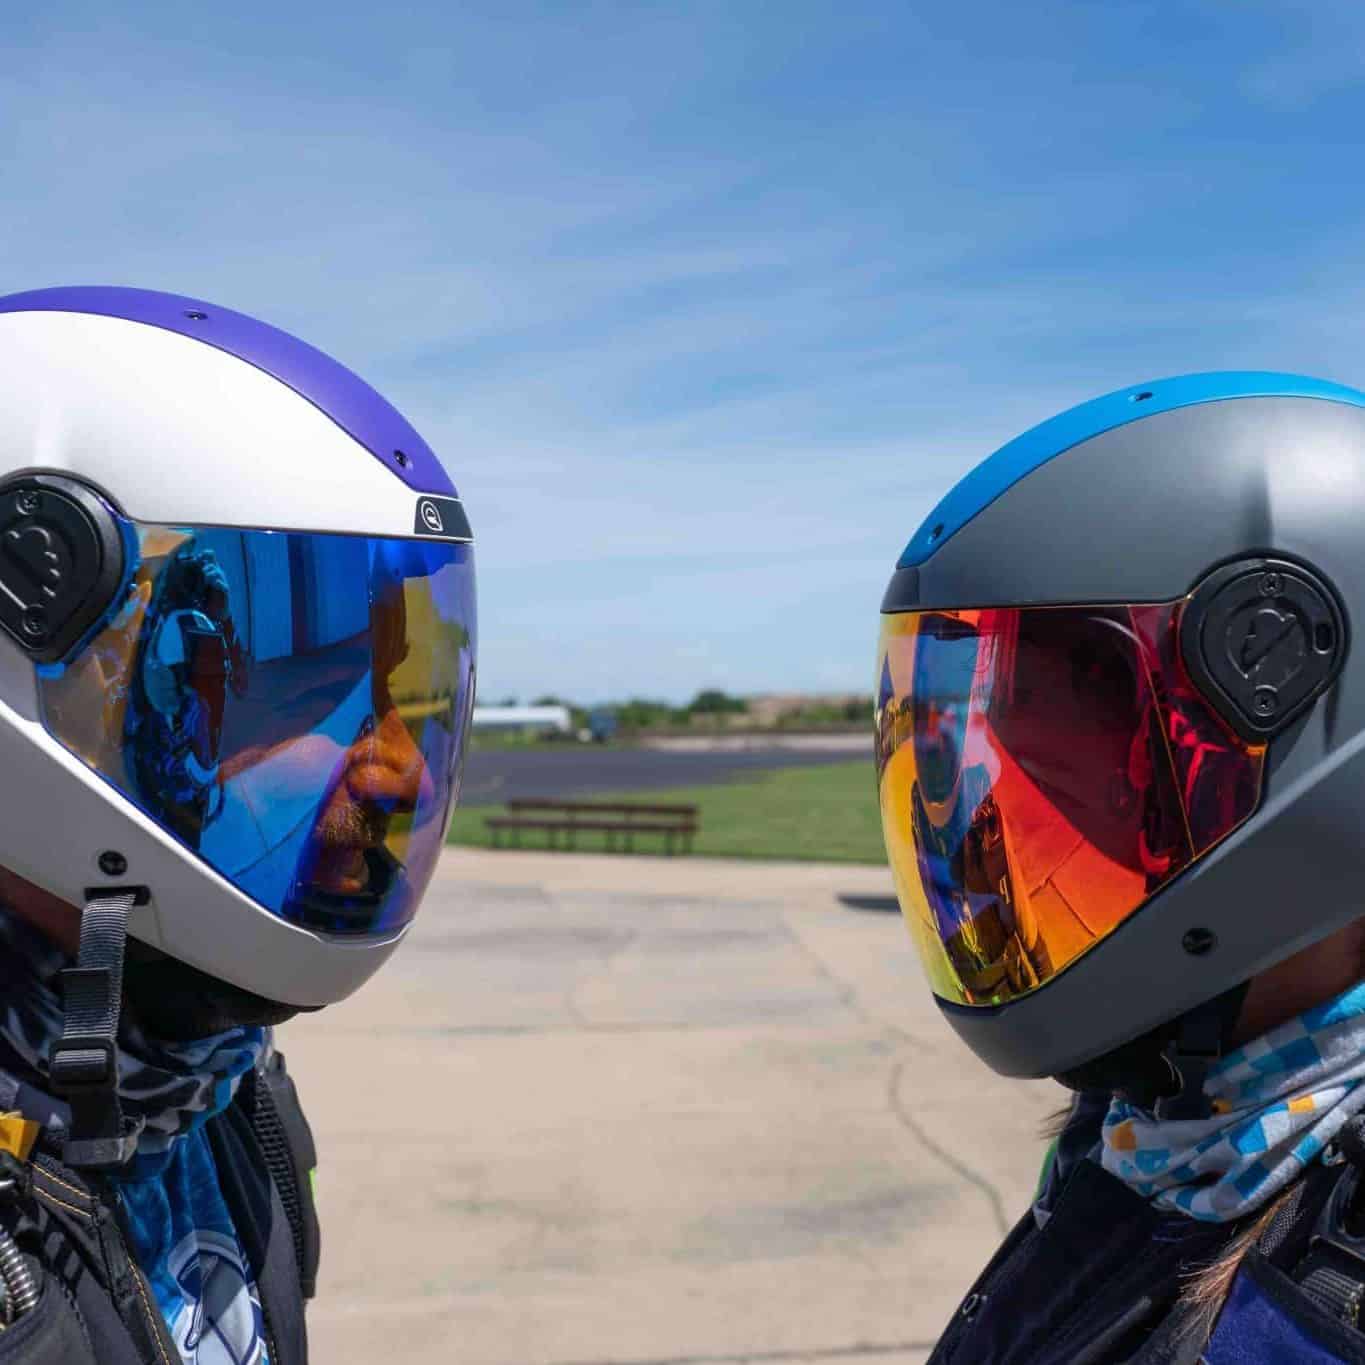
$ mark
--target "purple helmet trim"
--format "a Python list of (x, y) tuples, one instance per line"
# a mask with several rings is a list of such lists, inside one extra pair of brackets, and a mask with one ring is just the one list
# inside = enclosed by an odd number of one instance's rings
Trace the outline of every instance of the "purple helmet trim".
[(135, 288), (87, 286), (43, 289), (0, 297), (0, 313), (51, 311), (103, 315), (151, 325), (212, 345), (264, 371), (307, 399), (417, 492), (458, 497), (450, 477), (433, 451), (404, 417), (374, 389), (347, 368), (315, 348), (281, 330), (233, 310), (186, 297)]

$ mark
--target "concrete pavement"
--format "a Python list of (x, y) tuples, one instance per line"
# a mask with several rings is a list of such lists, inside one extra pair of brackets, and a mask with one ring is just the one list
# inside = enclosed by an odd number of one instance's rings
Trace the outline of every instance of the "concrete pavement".
[(1037, 1128), (1061, 1096), (1050, 1083), (1004, 1083), (977, 1064), (942, 1022), (926, 995), (899, 917), (872, 909), (891, 893), (884, 869), (459, 850), (447, 855), (415, 930), (386, 971), (354, 1000), (280, 1031), (319, 1139), (324, 1251), (321, 1297), (309, 1314), (318, 1365), (420, 1360), (475, 1365), (732, 1365), (736, 1362), (887, 1365), (922, 1361), (964, 1289), (1029, 1198), (1042, 1150)]

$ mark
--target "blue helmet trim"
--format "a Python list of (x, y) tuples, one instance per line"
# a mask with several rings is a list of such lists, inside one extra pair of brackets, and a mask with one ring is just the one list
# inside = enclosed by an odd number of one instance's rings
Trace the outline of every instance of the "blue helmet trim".
[(1194, 405), (1240, 398), (1311, 398), (1365, 407), (1365, 393), (1336, 383), (1303, 376), (1273, 372), (1239, 371), (1183, 375), (1122, 389), (1078, 405), (1039, 424), (1006, 444), (965, 475), (944, 497), (916, 531), (897, 563), (898, 569), (922, 565), (946, 541), (1017, 482), (1063, 452), (1102, 433), (1155, 414)]
[(456, 489), (435, 453), (397, 409), (357, 375), (322, 352), (286, 332), (241, 313), (200, 300), (156, 291), (121, 287), (77, 286), (37, 290), (0, 297), (0, 313), (51, 311), (109, 316), (154, 326), (209, 344), (262, 370), (307, 399), (416, 492), (457, 497)]

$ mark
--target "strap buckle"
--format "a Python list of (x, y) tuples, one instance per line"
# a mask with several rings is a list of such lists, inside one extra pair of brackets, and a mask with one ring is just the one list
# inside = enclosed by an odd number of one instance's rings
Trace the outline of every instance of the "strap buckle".
[(62, 1093), (108, 1089), (117, 1079), (115, 1044), (109, 1037), (86, 1034), (63, 1036), (50, 1056), (49, 1073), (53, 1085)]
[(119, 1136), (82, 1139), (69, 1138), (63, 1145), (62, 1156), (67, 1165), (79, 1169), (108, 1170), (125, 1166), (136, 1154), (138, 1141), (144, 1127), (144, 1120), (131, 1121), (124, 1118)]
[(137, 893), (122, 891), (88, 898), (82, 917), (79, 953), (76, 964), (63, 970), (64, 1022), (62, 1035), (52, 1046), (48, 1072), (54, 1090), (70, 1102), (70, 1127), (64, 1146), (64, 1160), (73, 1167), (106, 1168), (125, 1164), (134, 1153), (141, 1124), (127, 1121), (119, 1103), (116, 1043), (121, 1003), (121, 986), (128, 917)]
[(1181, 1018), (1177, 1032), (1162, 1054), (1173, 1072), (1178, 1088), (1174, 1093), (1158, 1098), (1154, 1112), (1159, 1120), (1205, 1119), (1213, 1110), (1203, 1090), (1208, 1074), (1221, 1057), (1224, 1026), (1220, 1001), (1216, 1000), (1196, 1008)]

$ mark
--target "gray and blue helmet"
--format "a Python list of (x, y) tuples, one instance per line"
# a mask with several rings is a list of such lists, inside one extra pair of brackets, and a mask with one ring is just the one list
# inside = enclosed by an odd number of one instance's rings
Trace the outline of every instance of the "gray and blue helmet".
[(433, 872), (457, 797), (474, 687), (475, 613), (472, 536), (456, 491), (436, 454), (392, 406), (349, 370), (294, 337), (239, 313), (194, 299), (132, 289), (68, 288), (0, 298), (0, 864), (73, 905), (114, 886), (138, 889), (128, 932), (163, 953), (273, 1002), (309, 1007), (335, 1002), (361, 984), (401, 941)]
[(1006, 445), (967, 475), (931, 513), (902, 554), (884, 599), (877, 672), (877, 766), (884, 833), (902, 907), (940, 1007), (964, 1040), (994, 1069), (1016, 1077), (1072, 1074), (1232, 993), (1252, 976), (1365, 914), (1365, 656), (1351, 646), (1351, 622), (1365, 613), (1365, 393), (1283, 373), (1229, 373), (1177, 377), (1110, 394), (1061, 414)]

